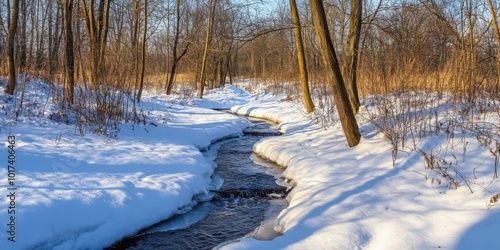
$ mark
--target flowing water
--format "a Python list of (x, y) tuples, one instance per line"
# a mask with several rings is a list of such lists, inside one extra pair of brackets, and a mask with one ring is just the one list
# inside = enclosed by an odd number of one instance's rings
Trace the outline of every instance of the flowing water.
[(264, 240), (273, 238), (279, 235), (273, 230), (274, 221), (278, 214), (288, 204), (284, 198), (285, 189), (277, 185), (276, 180), (281, 172), (277, 166), (271, 166), (269, 162), (253, 154), (253, 145), (259, 140), (266, 136), (280, 135), (266, 121), (251, 119), (254, 126), (244, 131), (245, 135), (239, 138), (223, 141), (218, 150), (216, 161), (217, 167), (212, 178), (216, 181), (223, 179), (223, 184), (219, 190), (214, 191), (214, 198), (210, 201), (200, 203), (187, 213), (175, 216), (143, 230), (112, 245), (109, 249), (211, 249), (246, 236)]

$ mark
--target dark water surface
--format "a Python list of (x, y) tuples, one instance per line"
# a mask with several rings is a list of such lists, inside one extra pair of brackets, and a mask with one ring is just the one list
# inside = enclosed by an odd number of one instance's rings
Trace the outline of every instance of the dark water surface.
[(221, 188), (214, 192), (214, 197), (211, 201), (199, 203), (190, 211), (184, 214), (178, 215), (145, 229), (133, 236), (127, 237), (106, 249), (211, 249), (218, 246), (222, 243), (233, 241), (246, 236), (262, 239), (271, 239), (279, 235), (273, 231), (274, 220), (280, 211), (288, 205), (284, 197), (284, 189), (276, 184), (276, 178), (281, 172), (276, 166), (270, 168), (268, 162), (253, 154), (253, 145), (265, 136), (278, 135), (277, 131), (268, 123), (262, 120), (251, 119), (254, 126), (244, 131), (246, 136), (228, 140), (222, 144), (217, 152), (217, 157), (215, 161), (217, 165), (213, 179), (225, 179)]

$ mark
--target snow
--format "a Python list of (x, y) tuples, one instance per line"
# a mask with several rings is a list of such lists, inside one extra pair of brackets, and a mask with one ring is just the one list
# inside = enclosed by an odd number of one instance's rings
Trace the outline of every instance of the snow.
[[(75, 126), (52, 121), (43, 115), (22, 119), (14, 125), (11, 117), (5, 114), (0, 118), (5, 125), (0, 132), (5, 142), (9, 133), (16, 136), (16, 242), (9, 242), (6, 230), (0, 231), (0, 245), (2, 249), (98, 249), (108, 246), (125, 236), (130, 235), (147, 226), (187, 210), (201, 200), (207, 199), (209, 189), (216, 188), (210, 178), (215, 166), (213, 152), (204, 155), (200, 150), (206, 150), (211, 143), (226, 137), (241, 135), (243, 129), (251, 124), (246, 120), (231, 114), (204, 108), (203, 103), (196, 106), (150, 94), (143, 97), (142, 108), (149, 113), (146, 125), (122, 124), (116, 138), (88, 133), (83, 137), (76, 135)], [(207, 102), (220, 108), (228, 108), (224, 103), (242, 103), (244, 94), (229, 85), (218, 94), (207, 93)], [(7, 190), (7, 167), (0, 169), (0, 191), (5, 198), (0, 201), (0, 219), (4, 230), (9, 222)], [(7, 143), (3, 142), (0, 157), (7, 162)], [(2, 96), (7, 111), (17, 99), (8, 101), (6, 96)], [(30, 96), (34, 96), (36, 91), (28, 91)], [(45, 107), (52, 110), (56, 107)]]
[[(16, 243), (9, 242), (5, 225), (0, 232), (0, 249), (100, 249), (159, 221), (189, 210), (198, 202), (209, 198), (209, 191), (220, 186), (220, 179), (211, 180), (214, 164), (215, 148), (206, 151), (211, 144), (224, 138), (240, 135), (249, 122), (237, 116), (214, 110), (228, 108), (238, 114), (263, 118), (277, 122), (282, 136), (263, 139), (253, 147), (256, 153), (286, 168), (282, 176), (295, 187), (288, 196), (289, 206), (282, 211), (274, 222), (268, 218), (260, 230), (272, 228), (282, 235), (271, 240), (244, 239), (225, 245), (222, 249), (425, 249), (436, 248), (459, 249), (499, 249), (498, 234), (500, 230), (500, 205), (487, 206), (489, 199), (500, 191), (500, 181), (492, 179), (495, 157), (470, 134), (457, 134), (452, 147), (448, 147), (449, 140), (445, 133), (429, 136), (416, 142), (418, 148), (452, 162), (469, 181), (473, 194), (458, 175), (450, 173), (461, 186), (456, 190), (450, 189), (435, 171), (426, 168), (424, 155), (407, 147), (400, 149), (393, 167), (391, 143), (365, 119), (368, 105), (364, 107), (358, 119), (363, 138), (358, 146), (349, 149), (338, 123), (325, 129), (313, 115), (306, 115), (300, 103), (283, 101), (285, 96), (259, 92), (252, 94), (232, 86), (210, 91), (201, 99), (187, 100), (150, 93), (143, 95), (141, 107), (148, 117), (144, 125), (122, 124), (116, 138), (88, 133), (82, 138), (74, 125), (68, 125), (46, 118), (59, 108), (45, 97), (52, 90), (42, 82), (34, 82), (27, 87), (26, 95), (32, 116), (22, 116), (15, 124), (11, 114), (20, 97), (11, 98), (1, 93), (0, 139), (5, 141), (0, 149), (0, 159), (7, 159), (7, 135), (12, 132), (16, 139)], [(9, 223), (6, 167), (0, 169), (0, 194), (5, 197), (0, 202), (0, 224)], [(485, 115), (485, 121), (498, 125), (497, 117)], [(438, 111), (440, 119), (450, 111), (444, 107)], [(173, 227), (186, 227), (184, 220)], [(248, 236), (263, 234), (256, 231)]]
[[(425, 159), (419, 152), (404, 150), (399, 151), (395, 166), (392, 165), (392, 145), (381, 135), (368, 131), (369, 124), (360, 119), (360, 130), (365, 132), (360, 144), (354, 148), (348, 148), (339, 124), (325, 130), (310, 117), (306, 117), (296, 104), (289, 102), (277, 102), (282, 98), (262, 93), (247, 104), (233, 107), (233, 111), (243, 115), (261, 117), (279, 122), (279, 126), (286, 135), (263, 139), (254, 146), (254, 152), (287, 168), (282, 175), (296, 186), (288, 196), (289, 206), (281, 212), (277, 219), (275, 230), (285, 234), (270, 241), (262, 241), (246, 238), (237, 243), (226, 245), (221, 249), (427, 249), (436, 248), (459, 249), (495, 249), (499, 248), (498, 235), (500, 228), (500, 210), (498, 206), (487, 208), (488, 199), (500, 191), (500, 182), (492, 179), (494, 163), (494, 156), (471, 135), (467, 134), (462, 139), (456, 139), (454, 149), (445, 148), (440, 155), (459, 156), (454, 166), (471, 181), (472, 194), (459, 176), (454, 176), (461, 185), (457, 190), (450, 190), (443, 184), (430, 183), (437, 173), (425, 168)], [(423, 139), (418, 142), (418, 148), (437, 151), (447, 143), (446, 135), (441, 134)], [(461, 157), (464, 143), (467, 151), (465, 157)], [(490, 119), (491, 123), (498, 124), (498, 120)]]

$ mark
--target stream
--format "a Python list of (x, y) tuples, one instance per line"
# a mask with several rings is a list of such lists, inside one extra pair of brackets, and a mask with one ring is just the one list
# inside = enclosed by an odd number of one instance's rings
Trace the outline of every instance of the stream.
[(282, 183), (281, 174), (282, 170), (277, 166), (265, 160), (253, 153), (253, 145), (263, 137), (280, 135), (270, 123), (263, 120), (250, 118), (253, 126), (244, 130), (244, 136), (216, 143), (211, 147), (219, 147), (215, 161), (217, 166), (212, 177), (213, 181), (222, 183), (221, 189), (215, 190), (212, 200), (199, 203), (186, 213), (174, 216), (142, 230), (136, 234), (120, 240), (106, 249), (213, 249), (238, 240), (243, 237), (251, 237), (263, 240), (269, 240), (279, 235), (273, 229), (276, 217), (288, 204), (285, 198), (285, 188), (277, 185), (277, 182)]

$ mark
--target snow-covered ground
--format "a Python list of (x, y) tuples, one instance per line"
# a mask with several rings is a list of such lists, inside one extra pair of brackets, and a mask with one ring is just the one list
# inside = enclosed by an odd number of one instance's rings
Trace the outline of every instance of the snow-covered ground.
[[(370, 123), (358, 118), (363, 136), (360, 144), (354, 148), (348, 147), (339, 124), (326, 130), (318, 124), (305, 117), (296, 104), (289, 102), (276, 102), (283, 97), (261, 94), (247, 104), (233, 107), (233, 111), (241, 114), (270, 119), (278, 122), (285, 135), (262, 140), (253, 147), (255, 152), (285, 167), (284, 177), (294, 183), (295, 187), (288, 197), (290, 204), (278, 217), (275, 229), (285, 234), (270, 241), (260, 241), (248, 238), (226, 246), (222, 249), (438, 249), (500, 249), (500, 210), (498, 205), (488, 206), (491, 198), (500, 192), (500, 180), (492, 180), (495, 157), (471, 135), (455, 139), (452, 146), (446, 145), (449, 141), (444, 133), (419, 140), (417, 147), (427, 152), (442, 150), (441, 155), (454, 159), (453, 166), (466, 177), (474, 193), (471, 193), (464, 181), (452, 171), (448, 172), (461, 186), (455, 190), (448, 189), (443, 178), (434, 171), (425, 168), (426, 161), (421, 153), (404, 149), (400, 150), (394, 168), (392, 161), (392, 146), (385, 137), (372, 129)], [(500, 122), (497, 117), (487, 121), (498, 125)], [(466, 151), (463, 157), (464, 143)]]
[[(193, 199), (203, 200), (211, 187), (211, 175), (214, 169), (213, 154), (204, 156), (200, 150), (204, 150), (213, 142), (225, 137), (239, 135), (250, 123), (246, 120), (230, 114), (209, 109), (228, 107), (225, 103), (240, 104), (248, 99), (248, 94), (236, 88), (229, 87), (206, 94), (206, 99), (195, 105), (156, 95), (145, 95), (141, 106), (148, 115), (146, 125), (122, 124), (116, 138), (88, 133), (82, 138), (74, 126), (52, 121), (46, 117), (55, 110), (50, 101), (40, 115), (25, 118), (13, 125), (12, 116), (4, 112), (0, 117), (2, 127), (0, 131), (1, 146), (0, 157), (3, 161), (0, 171), (0, 192), (3, 197), (0, 202), (0, 249), (101, 249), (126, 236), (134, 233), (141, 229), (189, 208), (194, 205)], [(7, 214), (10, 204), (7, 166), (9, 133), (16, 138), (15, 147), (15, 214)], [(24, 98), (34, 98), (43, 92), (44, 83), (34, 82)], [(15, 243), (8, 240), (10, 216), (15, 216)], [(7, 97), (2, 93), (2, 108), (7, 111), (19, 99), (11, 99), (6, 103)]]
[[(453, 165), (466, 177), (474, 193), (470, 192), (463, 180), (453, 172), (449, 173), (461, 186), (451, 191), (436, 171), (425, 168), (426, 160), (421, 153), (403, 148), (399, 152), (393, 167), (392, 146), (382, 134), (376, 132), (370, 122), (359, 119), (363, 138), (356, 148), (348, 148), (339, 126), (335, 125), (325, 130), (318, 121), (306, 116), (299, 103), (281, 101), (285, 96), (264, 94), (252, 95), (231, 86), (209, 92), (202, 100), (181, 100), (154, 94), (145, 94), (140, 105), (147, 115), (146, 125), (122, 124), (116, 138), (88, 133), (82, 138), (74, 125), (68, 125), (46, 118), (59, 109), (46, 96), (44, 83), (32, 83), (24, 98), (28, 100), (43, 100), (42, 104), (30, 106), (36, 115), (22, 116), (14, 125), (11, 112), (19, 97), (11, 99), (1, 93), (0, 136), (0, 157), (7, 165), (9, 133), (16, 136), (16, 195), (15, 202), (16, 243), (8, 241), (9, 206), (8, 171), (6, 167), (0, 169), (0, 217), (0, 249), (99, 249), (156, 222), (188, 209), (198, 200), (203, 200), (212, 186), (210, 176), (214, 169), (213, 154), (199, 152), (218, 139), (239, 134), (249, 123), (244, 119), (211, 109), (232, 108), (233, 112), (277, 121), (284, 135), (263, 140), (254, 146), (255, 152), (287, 168), (284, 175), (295, 187), (288, 197), (290, 204), (277, 218), (275, 230), (285, 234), (267, 242), (248, 238), (222, 247), (228, 249), (427, 249), (437, 248), (458, 249), (499, 249), (500, 205), (487, 206), (491, 197), (500, 192), (500, 181), (492, 179), (495, 157), (471, 135), (463, 135), (451, 146), (441, 145), (450, 142), (444, 133), (418, 140), (418, 147), (426, 152), (439, 151), (439, 156), (448, 159), (454, 157)], [(494, 117), (490, 123), (500, 124)]]

